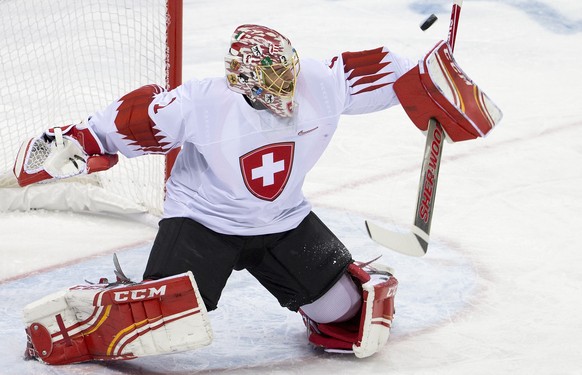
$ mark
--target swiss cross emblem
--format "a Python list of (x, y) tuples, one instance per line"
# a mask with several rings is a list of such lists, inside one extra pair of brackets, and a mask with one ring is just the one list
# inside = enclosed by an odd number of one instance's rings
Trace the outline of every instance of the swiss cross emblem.
[(252, 194), (261, 199), (271, 201), (275, 200), (282, 192), (289, 178), (293, 162), (294, 150), (295, 143), (291, 142), (287, 142), (263, 146), (248, 153), (240, 157), (240, 163), (242, 175), (246, 186)]

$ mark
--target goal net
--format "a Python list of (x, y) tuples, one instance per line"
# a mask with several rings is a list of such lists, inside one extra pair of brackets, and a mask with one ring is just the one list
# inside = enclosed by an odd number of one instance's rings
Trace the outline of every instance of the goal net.
[(181, 79), (181, 34), (182, 0), (6, 0), (0, 2), (0, 125), (0, 211), (23, 210), (39, 208), (108, 211), (137, 212), (149, 212), (156, 215), (161, 214), (164, 192), (166, 156), (154, 155), (128, 159), (120, 155), (120, 162), (108, 171), (61, 181), (19, 188), (12, 173), (12, 167), (20, 145), (26, 138), (39, 134), (47, 128), (79, 122), (94, 112), (103, 108), (124, 94), (146, 84), (155, 83), (171, 88), (179, 84)]

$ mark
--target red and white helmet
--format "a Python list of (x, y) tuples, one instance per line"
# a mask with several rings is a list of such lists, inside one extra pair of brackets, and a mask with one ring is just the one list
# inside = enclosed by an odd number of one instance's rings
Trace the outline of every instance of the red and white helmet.
[(225, 60), (226, 75), (228, 84), (231, 90), (245, 95), (253, 102), (258, 101), (274, 113), (282, 117), (289, 117), (293, 116), (295, 87), (299, 69), (299, 60), (296, 52), (287, 38), (276, 31), (260, 25), (245, 24), (236, 28), (231, 38), (231, 45)]

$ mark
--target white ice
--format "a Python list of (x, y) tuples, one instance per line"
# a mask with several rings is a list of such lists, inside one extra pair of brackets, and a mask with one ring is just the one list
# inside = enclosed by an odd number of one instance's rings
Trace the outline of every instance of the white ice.
[[(156, 228), (128, 220), (102, 215), (40, 211), (0, 213), (0, 374), (189, 374), (193, 373), (278, 374), (582, 374), (582, 323), (579, 314), (582, 308), (582, 250), (575, 242), (582, 228), (582, 77), (582, 2), (567, 0), (466, 0), (463, 4), (455, 54), (458, 63), (504, 111), (504, 120), (486, 139), (445, 145), (428, 255), (413, 259), (379, 247), (368, 239), (363, 225), (364, 218), (388, 225), (411, 224), (425, 139), (399, 107), (372, 115), (346, 117), (322, 160), (306, 180), (305, 191), (320, 215), (361, 260), (383, 254), (382, 262), (394, 267), (400, 283), (395, 324), (389, 344), (379, 353), (365, 360), (313, 351), (306, 342), (300, 317), (283, 309), (245, 272), (236, 272), (227, 286), (218, 310), (210, 314), (216, 337), (212, 346), (193, 352), (107, 364), (90, 363), (56, 368), (22, 360), (25, 340), (21, 314), (22, 306), (51, 292), (103, 276), (113, 277), (111, 254), (116, 252), (130, 277), (140, 278)], [(231, 31), (240, 23), (267, 24), (289, 36), (301, 55), (325, 59), (340, 51), (370, 49), (383, 44), (415, 60), (446, 35), (451, 2), (443, 0), (345, 0), (276, 2), (268, 1), (185, 1), (184, 78), (223, 75), (222, 59)], [(419, 22), (434, 12), (440, 20), (426, 32), (419, 31)]]

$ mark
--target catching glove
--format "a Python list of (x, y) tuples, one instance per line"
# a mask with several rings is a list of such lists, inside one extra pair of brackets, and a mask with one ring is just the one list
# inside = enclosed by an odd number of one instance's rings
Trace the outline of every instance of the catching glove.
[(106, 154), (100, 141), (90, 128), (86, 127), (82, 124), (51, 128), (44, 132), (39, 136), (30, 138), (23, 143), (19, 151), (13, 170), (20, 186), (25, 186), (42, 181), (56, 179), (62, 179), (84, 174), (88, 174), (109, 169), (117, 163), (119, 157), (115, 154)]

